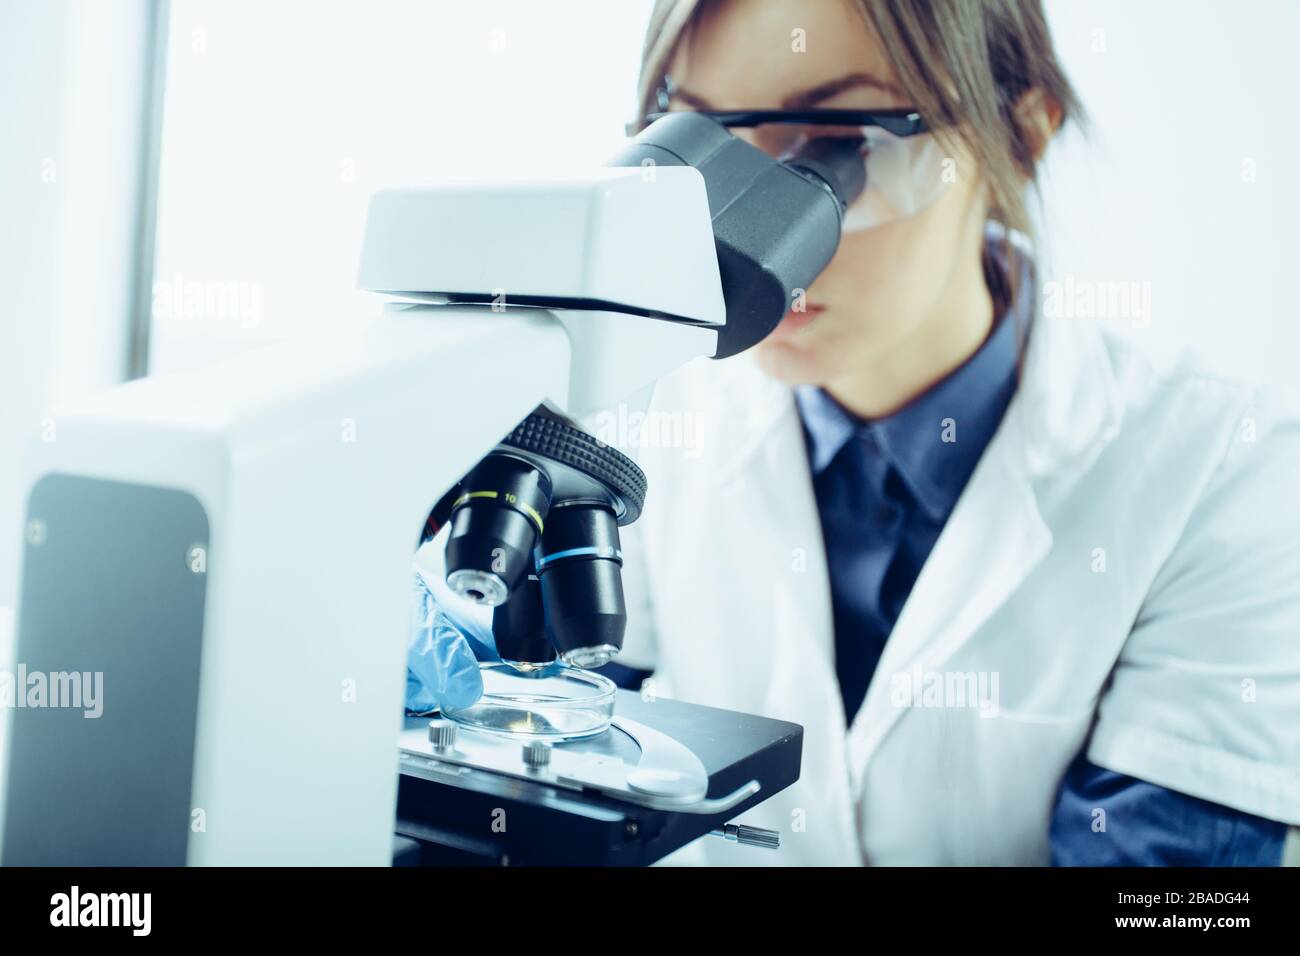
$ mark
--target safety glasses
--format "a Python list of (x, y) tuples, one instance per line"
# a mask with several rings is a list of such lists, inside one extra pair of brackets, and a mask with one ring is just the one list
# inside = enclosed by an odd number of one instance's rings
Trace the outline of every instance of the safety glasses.
[[(860, 198), (845, 212), (845, 231), (860, 231), (917, 214), (936, 201), (955, 178), (951, 161), (947, 161), (919, 112), (912, 108), (867, 110), (845, 109), (793, 109), (690, 110), (711, 118), (777, 159), (793, 154), (811, 139), (823, 137), (859, 139), (866, 172), (866, 186)], [(629, 124), (629, 135), (670, 113), (671, 86), (665, 83), (657, 90), (656, 101), (659, 109), (647, 115), (643, 124)]]
[[(879, 128), (900, 139), (929, 131), (919, 112), (908, 109), (862, 110), (842, 109), (805, 109), (799, 110), (755, 109), (751, 110), (691, 110), (710, 118), (727, 128), (755, 128), (766, 125), (822, 127), (844, 129)], [(647, 114), (643, 126), (667, 115), (670, 111), (666, 109)]]

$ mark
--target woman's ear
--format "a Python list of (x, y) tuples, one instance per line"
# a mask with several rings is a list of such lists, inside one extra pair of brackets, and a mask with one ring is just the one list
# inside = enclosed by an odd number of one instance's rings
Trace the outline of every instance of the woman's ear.
[(1051, 139), (1062, 123), (1063, 111), (1059, 103), (1049, 97), (1040, 89), (1034, 88), (1022, 94), (1014, 107), (1015, 119), (1021, 135), (1035, 162), (1041, 159)]

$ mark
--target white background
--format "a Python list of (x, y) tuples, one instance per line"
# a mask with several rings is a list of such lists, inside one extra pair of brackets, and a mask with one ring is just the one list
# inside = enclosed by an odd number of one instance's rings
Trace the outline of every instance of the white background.
[[(169, 78), (165, 111), (156, 288), (160, 295), (151, 368), (164, 372), (209, 361), (226, 351), (374, 314), (376, 298), (354, 289), (368, 194), (376, 189), (449, 177), (487, 176), (598, 166), (624, 142), (623, 123), (632, 118), (640, 43), (651, 4), (642, 0), (494, 0), (399, 0), (328, 2), (297, 0), (178, 0), (173, 4)], [(213, 307), (187, 305), (193, 292)]]
[[(1052, 158), (1043, 194), (1048, 215), (1049, 275), (1062, 282), (1067, 274), (1090, 281), (1150, 282), (1152, 303), (1150, 328), (1134, 331), (1158, 349), (1195, 348), (1212, 365), (1242, 376), (1300, 384), (1300, 315), (1296, 295), (1300, 264), (1300, 125), (1295, 121), (1300, 83), (1300, 4), (1290, 0), (1052, 0), (1048, 3), (1056, 44), (1093, 120), (1090, 141), (1068, 136)], [(1254, 165), (1255, 181), (1242, 177)]]

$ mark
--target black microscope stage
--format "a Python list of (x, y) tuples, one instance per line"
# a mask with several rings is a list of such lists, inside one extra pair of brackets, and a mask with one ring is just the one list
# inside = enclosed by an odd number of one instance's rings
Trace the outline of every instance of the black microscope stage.
[[(646, 699), (634, 691), (620, 690), (615, 701), (615, 723), (600, 736), (553, 745), (553, 764), (536, 773), (524, 769), (518, 755), (526, 741), (498, 737), (485, 742), (482, 732), (460, 728), (456, 747), (439, 753), (430, 742), (428, 717), (407, 718), (401, 739), (395, 863), (403, 865), (646, 865), (715, 830), (797, 781), (801, 767), (802, 727), (789, 722), (664, 699)], [(672, 801), (611, 782), (642, 760), (641, 773), (658, 772), (644, 763), (664, 735), (692, 752), (707, 779), (707, 794), (693, 813)], [(485, 743), (488, 760), (477, 760), (476, 743)], [(580, 767), (571, 774), (563, 774), (563, 767)], [(754, 847), (754, 854), (774, 852)]]

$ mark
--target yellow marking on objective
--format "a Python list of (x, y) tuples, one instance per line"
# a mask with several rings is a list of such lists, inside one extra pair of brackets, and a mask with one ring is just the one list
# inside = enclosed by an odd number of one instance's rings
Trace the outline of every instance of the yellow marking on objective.
[[(477, 491), (463, 494), (453, 502), (453, 508), (472, 498), (499, 498), (499, 491)], [(544, 522), (539, 512), (529, 504), (515, 501), (519, 507), (526, 511), (536, 523), (540, 534), (544, 528)], [(507, 496), (513, 500), (515, 496)]]
[(520, 502), (520, 507), (524, 509), (536, 522), (539, 533), (542, 533), (544, 525), (542, 518), (539, 512), (529, 504)]
[(498, 491), (477, 491), (475, 492), (465, 493), (454, 501), (453, 508), (472, 498), (495, 498), (499, 496)]

